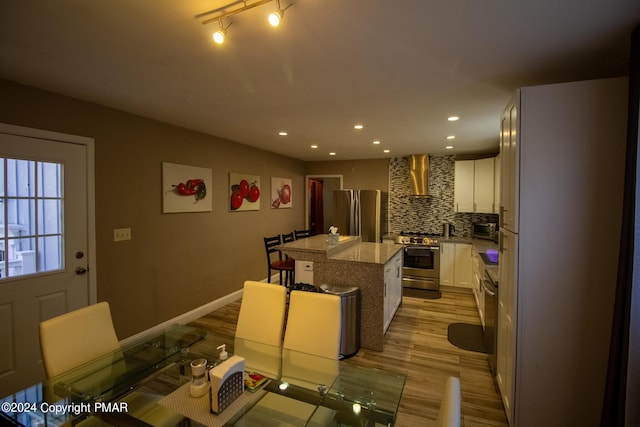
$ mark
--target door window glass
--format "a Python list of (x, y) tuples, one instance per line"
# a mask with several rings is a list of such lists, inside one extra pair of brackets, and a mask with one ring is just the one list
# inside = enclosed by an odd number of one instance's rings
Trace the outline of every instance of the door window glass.
[(0, 280), (22, 275), (52, 271), (62, 269), (64, 265), (63, 248), (63, 193), (63, 168), (62, 164), (18, 159), (0, 158)]

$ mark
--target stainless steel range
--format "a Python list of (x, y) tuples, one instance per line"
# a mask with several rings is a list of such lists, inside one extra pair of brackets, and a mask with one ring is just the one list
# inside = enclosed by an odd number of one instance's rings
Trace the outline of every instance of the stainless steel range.
[(439, 291), (439, 279), (440, 257), (438, 235), (416, 232), (401, 232), (396, 239), (396, 243), (405, 245), (404, 250), (403, 277), (403, 287), (432, 290)]

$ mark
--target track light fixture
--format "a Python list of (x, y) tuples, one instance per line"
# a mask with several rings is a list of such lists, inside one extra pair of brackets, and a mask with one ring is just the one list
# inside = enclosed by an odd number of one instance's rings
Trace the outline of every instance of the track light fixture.
[(271, 26), (275, 27), (279, 26), (283, 18), (285, 10), (289, 8), (292, 4), (290, 4), (286, 7), (283, 10), (280, 6), (280, 1), (276, 0), (277, 6), (277, 10), (273, 12), (268, 16), (268, 20)]
[(213, 39), (215, 43), (220, 44), (224, 43), (224, 42), (226, 38), (227, 30), (233, 23), (234, 22), (230, 22), (225, 28), (223, 25), (222, 18), (221, 20), (220, 18), (219, 23), (220, 28), (216, 31), (213, 34)]
[(268, 22), (269, 22), (271, 26), (275, 27), (279, 26), (284, 14), (282, 10), (278, 8), (277, 10), (271, 13), (268, 17)]
[(202, 24), (206, 25), (215, 21), (219, 21), (220, 29), (213, 34), (214, 41), (219, 44), (223, 43), (226, 37), (227, 28), (234, 22), (232, 22), (224, 28), (222, 21), (224, 19), (253, 8), (271, 2), (276, 1), (277, 6), (277, 10), (271, 13), (268, 18), (270, 24), (275, 27), (279, 26), (283, 18), (285, 11), (294, 3), (291, 3), (283, 9), (280, 6), (280, 0), (236, 0), (228, 4), (207, 12), (201, 13), (195, 17), (199, 19), (213, 14), (214, 16), (203, 21)]

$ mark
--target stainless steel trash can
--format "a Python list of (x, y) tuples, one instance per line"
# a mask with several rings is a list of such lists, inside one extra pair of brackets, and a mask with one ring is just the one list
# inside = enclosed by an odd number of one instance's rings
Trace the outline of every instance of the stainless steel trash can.
[(342, 319), (341, 324), (340, 359), (348, 358), (354, 355), (358, 352), (360, 345), (360, 289), (357, 287), (340, 287), (324, 284), (320, 286), (321, 292), (340, 296), (341, 300), (341, 315)]

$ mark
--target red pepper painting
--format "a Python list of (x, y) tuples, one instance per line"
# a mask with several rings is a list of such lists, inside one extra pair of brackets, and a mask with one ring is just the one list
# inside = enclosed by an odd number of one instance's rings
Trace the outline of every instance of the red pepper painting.
[(174, 185), (174, 191), (178, 194), (182, 196), (195, 196), (195, 200), (198, 201), (204, 199), (206, 196), (206, 185), (203, 179), (188, 179), (185, 184), (182, 182), (177, 185)]
[(211, 197), (208, 197), (208, 186), (210, 186), (212, 181), (212, 169), (205, 168), (162, 162), (163, 213), (194, 212), (203, 212), (212, 210), (212, 206)]

